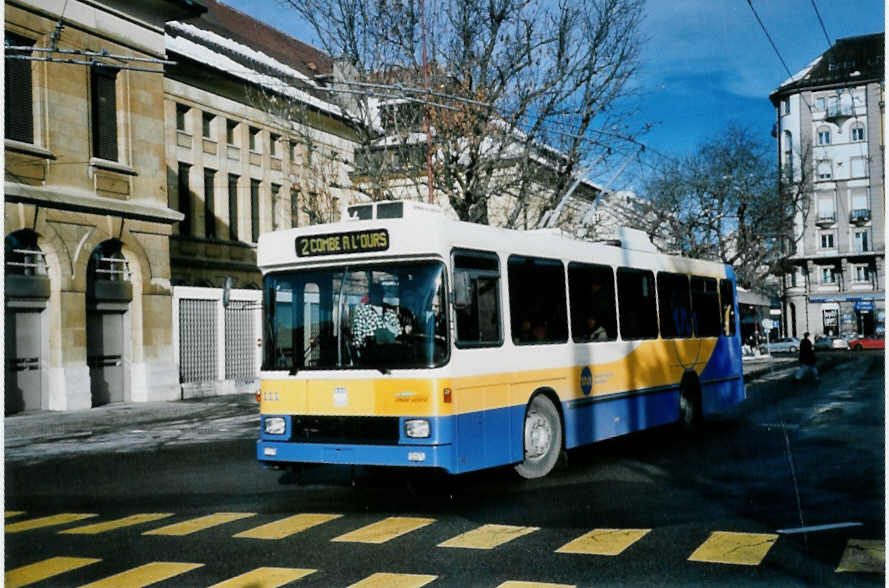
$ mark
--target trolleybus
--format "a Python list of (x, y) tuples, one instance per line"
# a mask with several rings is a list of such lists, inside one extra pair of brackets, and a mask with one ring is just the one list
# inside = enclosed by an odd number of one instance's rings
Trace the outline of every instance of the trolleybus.
[(451, 220), (438, 209), (420, 203), (391, 201), (349, 206), (342, 222), (261, 234), (257, 259), (263, 275), (263, 332), (258, 460), (271, 467), (316, 463), (440, 468), (454, 474), (510, 464), (529, 479), (548, 474), (563, 450), (673, 422), (694, 429), (706, 415), (726, 409), (745, 399), (734, 275), (731, 265), (660, 254), (641, 231), (622, 230), (619, 243), (605, 244), (576, 240), (550, 231), (516, 231)]

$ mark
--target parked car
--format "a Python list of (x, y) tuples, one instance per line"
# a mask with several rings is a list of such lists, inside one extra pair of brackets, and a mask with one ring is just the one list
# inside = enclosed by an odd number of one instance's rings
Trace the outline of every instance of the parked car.
[(871, 336), (860, 336), (849, 340), (848, 345), (850, 349), (857, 351), (865, 349), (884, 349), (885, 347), (884, 343), (885, 339), (883, 337)]
[(848, 342), (844, 337), (828, 336), (817, 336), (814, 341), (814, 348), (817, 350), (830, 350), (835, 349), (844, 350), (849, 348)]
[(769, 343), (760, 345), (759, 349), (763, 353), (767, 353), (786, 352), (795, 353), (799, 350), (800, 340), (793, 337), (784, 337), (769, 342)]

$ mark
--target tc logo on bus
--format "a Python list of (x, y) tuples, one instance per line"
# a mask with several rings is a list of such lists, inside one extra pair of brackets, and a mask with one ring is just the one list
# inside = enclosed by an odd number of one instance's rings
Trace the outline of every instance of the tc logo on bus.
[(582, 392), (586, 396), (591, 393), (592, 385), (592, 376), (590, 368), (587, 366), (585, 366), (582, 371), (580, 377), (580, 384)]

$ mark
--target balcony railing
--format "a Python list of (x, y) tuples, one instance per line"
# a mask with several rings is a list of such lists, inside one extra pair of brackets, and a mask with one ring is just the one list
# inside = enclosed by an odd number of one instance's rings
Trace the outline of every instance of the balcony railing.
[(850, 222), (862, 222), (870, 220), (871, 216), (871, 213), (869, 209), (853, 209), (850, 213)]
[(816, 224), (821, 225), (828, 225), (836, 223), (836, 214), (834, 213), (827, 214), (823, 213), (819, 213), (815, 220)]
[(847, 104), (834, 104), (828, 106), (825, 112), (825, 117), (829, 118), (846, 117), (853, 116), (853, 110), (851, 105)]

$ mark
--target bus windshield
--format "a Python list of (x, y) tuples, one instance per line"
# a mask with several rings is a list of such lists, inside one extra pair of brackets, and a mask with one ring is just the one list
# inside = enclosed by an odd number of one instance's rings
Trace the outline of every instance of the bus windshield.
[(292, 374), (302, 369), (347, 369), (370, 368), (386, 372), (390, 369), (432, 367), (446, 363), (449, 349), (444, 307), (443, 263), (433, 261), (340, 267), (269, 274), (264, 279), (264, 345), (263, 370), (289, 370)]

